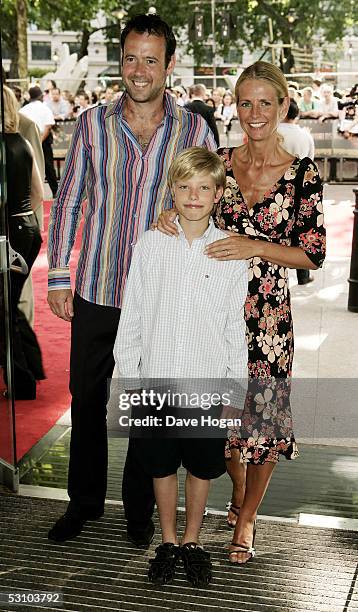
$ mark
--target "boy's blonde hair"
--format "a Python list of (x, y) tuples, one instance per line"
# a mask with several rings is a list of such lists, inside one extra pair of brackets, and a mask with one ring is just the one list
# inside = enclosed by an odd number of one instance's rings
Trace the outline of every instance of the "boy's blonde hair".
[(226, 174), (224, 164), (217, 154), (202, 147), (191, 147), (181, 152), (171, 164), (169, 169), (168, 178), (169, 187), (172, 190), (175, 183), (180, 180), (189, 179), (198, 174), (209, 174), (214, 181), (216, 186), (224, 189), (226, 184)]

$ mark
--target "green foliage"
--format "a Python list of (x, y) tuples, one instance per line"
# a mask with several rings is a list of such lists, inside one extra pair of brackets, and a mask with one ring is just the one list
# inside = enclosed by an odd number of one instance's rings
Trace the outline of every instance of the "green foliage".
[[(286, 0), (240, 0), (227, 5), (236, 27), (229, 42), (222, 39), (220, 12), (225, 9), (225, 2), (221, 3), (217, 0), (215, 25), (218, 51), (227, 52), (229, 46), (246, 47), (260, 50), (268, 39), (269, 32), (268, 19), (272, 19), (275, 43), (287, 42), (291, 39), (300, 47), (312, 45), (312, 37), (317, 36), (328, 42), (336, 42), (342, 38), (349, 28), (358, 23), (358, 3), (354, 0)], [(176, 34), (187, 28), (193, 17), (195, 5), (189, 4), (188, 0), (90, 0), (28, 0), (28, 19), (39, 27), (51, 31), (55, 20), (59, 22), (62, 30), (70, 30), (82, 33), (82, 51), (85, 52), (89, 36), (96, 30), (91, 23), (101, 9), (109, 18), (110, 25), (112, 11), (119, 6), (127, 11), (128, 18), (138, 13), (147, 12), (150, 6), (155, 6), (158, 14), (172, 25)], [(4, 44), (16, 54), (16, 25), (15, 0), (2, 0), (1, 19)], [(209, 0), (206, 4), (197, 4), (198, 8), (205, 13), (205, 40), (209, 43), (211, 32), (211, 4)], [(294, 10), (297, 18), (290, 29), (287, 17), (290, 10)], [(188, 47), (198, 55), (203, 45), (192, 41)], [(116, 36), (116, 20), (112, 18), (114, 26), (108, 28), (107, 38)]]
[(12, 58), (16, 56), (16, 39), (17, 35), (16, 12), (16, 5), (15, 0), (2, 0), (0, 12), (0, 18), (2, 34), (2, 40), (3, 44), (9, 52)]
[(28, 70), (28, 75), (30, 79), (32, 78), (37, 79), (41, 79), (44, 75), (48, 73), (50, 69), (49, 67), (43, 68), (36, 67)]

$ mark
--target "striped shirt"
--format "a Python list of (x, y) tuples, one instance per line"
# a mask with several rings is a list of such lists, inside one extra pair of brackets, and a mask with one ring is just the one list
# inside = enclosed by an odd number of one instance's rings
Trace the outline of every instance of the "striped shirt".
[(124, 95), (113, 103), (88, 109), (78, 118), (57, 196), (52, 208), (49, 230), (49, 290), (70, 288), (69, 260), (82, 211), (83, 199), (88, 200), (84, 210), (84, 224), (81, 249), (76, 276), (76, 291), (87, 301), (101, 305), (120, 307), (125, 283), (131, 261), (132, 249), (137, 240), (150, 226), (162, 210), (172, 207), (172, 201), (166, 178), (170, 163), (182, 150), (192, 146), (204, 146), (211, 150), (216, 150), (215, 141), (204, 119), (177, 106), (174, 98), (166, 94), (164, 98), (164, 118), (153, 135), (147, 148), (143, 150), (123, 116)]
[(248, 277), (247, 262), (242, 260), (220, 261), (208, 258), (204, 253), (205, 246), (217, 240), (227, 238), (224, 232), (216, 228), (211, 220), (208, 228), (202, 236), (189, 244), (179, 224), (179, 238), (169, 237), (158, 231), (145, 233), (136, 246), (125, 292), (125, 296), (114, 349), (116, 371), (125, 389), (141, 389), (144, 379), (234, 379), (241, 381), (246, 379), (248, 354), (244, 308), (248, 287)]

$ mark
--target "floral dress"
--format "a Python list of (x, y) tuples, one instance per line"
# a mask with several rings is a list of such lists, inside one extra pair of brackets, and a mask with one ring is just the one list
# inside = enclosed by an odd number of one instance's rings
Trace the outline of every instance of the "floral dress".
[[(290, 403), (290, 382), (294, 349), (294, 342), (287, 268), (254, 257), (249, 260), (249, 287), (245, 307), (246, 332), (249, 352), (249, 385), (244, 409), (241, 418), (242, 422), (240, 431), (229, 430), (226, 457), (230, 458), (230, 449), (236, 448), (241, 451), (242, 461), (261, 465), (267, 461), (277, 462), (281, 453), (289, 460), (299, 456), (293, 433)], [(245, 235), (252, 239), (258, 239), (284, 245), (301, 247), (314, 265), (321, 266), (325, 256), (325, 232), (323, 221), (322, 185), (316, 165), (309, 158), (295, 159), (282, 177), (264, 195), (262, 200), (249, 209), (234, 177), (231, 164), (233, 148), (217, 150), (225, 164), (227, 180), (226, 189), (216, 211), (216, 223), (218, 227)]]

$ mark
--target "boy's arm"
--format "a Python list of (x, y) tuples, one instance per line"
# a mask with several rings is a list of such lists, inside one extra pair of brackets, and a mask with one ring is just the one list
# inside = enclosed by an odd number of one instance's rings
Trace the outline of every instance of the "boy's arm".
[(231, 289), (228, 295), (228, 313), (227, 322), (225, 330), (225, 337), (228, 348), (228, 362), (227, 377), (229, 386), (231, 401), (231, 406), (241, 409), (243, 408), (247, 390), (248, 364), (248, 350), (246, 336), (246, 323), (244, 317), (244, 305), (246, 300), (248, 288), (248, 272), (246, 262), (242, 262), (242, 264), (233, 276)]
[(141, 333), (140, 329), (142, 297), (143, 291), (143, 264), (144, 260), (141, 246), (139, 243), (134, 249), (130, 269), (126, 283), (122, 308), (114, 349), (114, 356), (118, 375), (121, 382), (126, 390), (136, 390), (140, 389), (140, 370), (139, 370), (141, 355)]

